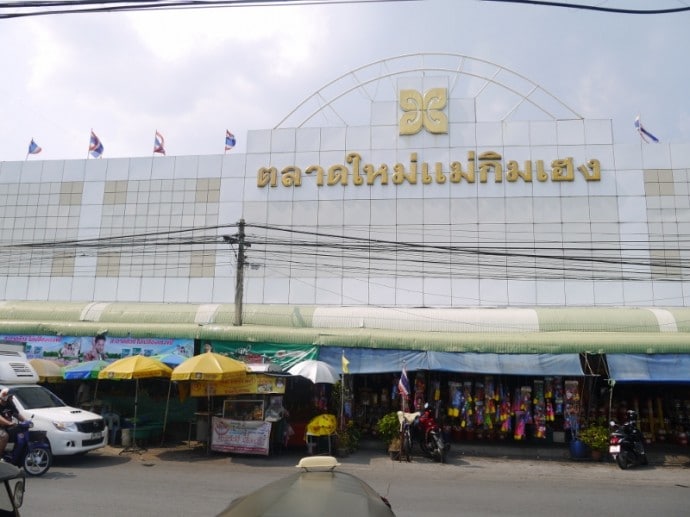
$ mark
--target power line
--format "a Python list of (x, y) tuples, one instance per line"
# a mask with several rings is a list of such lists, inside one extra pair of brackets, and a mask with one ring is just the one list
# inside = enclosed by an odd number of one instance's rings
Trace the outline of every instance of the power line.
[(638, 9), (620, 8), (606, 7), (599, 5), (581, 4), (577, 3), (559, 2), (536, 0), (480, 0), (487, 2), (494, 2), (511, 3), (532, 5), (552, 7), (558, 7), (582, 10), (587, 10), (611, 13), (626, 14), (638, 14), (642, 15), (663, 14), (669, 14), (690, 11), (690, 7), (687, 6), (674, 8), (650, 9)]
[(212, 8), (243, 7), (312, 5), (405, 2), (419, 1), (421, 0), (131, 0), (127, 1), (109, 0), (103, 0), (96, 2), (88, 0), (40, 0), (24, 2), (0, 2), (0, 11), (10, 10), (13, 12), (0, 12), (0, 19), (4, 19), (51, 15), (143, 11)]
[[(650, 242), (643, 240), (621, 241), (613, 238), (599, 242), (571, 242), (530, 240), (522, 242), (483, 241), (479, 232), (451, 243), (436, 237), (433, 242), (425, 242), (424, 226), (417, 241), (400, 241), (339, 234), (310, 229), (267, 225), (248, 225), (247, 242), (253, 245), (248, 263), (260, 268), (274, 262), (279, 269), (313, 275), (322, 269), (330, 273), (352, 277), (364, 276), (435, 277), (459, 276), (474, 278), (518, 279), (555, 278), (617, 280), (646, 280), (663, 276), (677, 281), (690, 274), (690, 269), (681, 258), (690, 254), (690, 236), (678, 236), (678, 241)], [(121, 267), (144, 274), (176, 274), (186, 277), (193, 262), (216, 266), (232, 264), (223, 258), (228, 251), (221, 238), (235, 225), (212, 226), (128, 234), (90, 239), (34, 242), (0, 246), (0, 270), (50, 275), (55, 261), (74, 263), (75, 274), (87, 273), (96, 266), (83, 266), (83, 257), (95, 257), (106, 262), (110, 256), (116, 269)], [(373, 227), (367, 234), (377, 233)]]

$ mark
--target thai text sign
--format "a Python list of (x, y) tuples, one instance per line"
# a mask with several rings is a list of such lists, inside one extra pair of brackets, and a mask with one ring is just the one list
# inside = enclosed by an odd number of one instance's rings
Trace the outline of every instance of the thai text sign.
[(138, 355), (151, 356), (159, 354), (178, 354), (182, 360), (193, 355), (194, 347), (194, 341), (190, 339), (113, 337), (104, 335), (90, 336), (53, 336), (31, 335), (0, 335), (0, 340), (10, 343), (15, 343), (23, 345), (27, 358), (42, 358), (54, 360), (64, 365), (69, 365), (84, 361), (99, 360), (111, 361), (130, 356)]
[(197, 381), (191, 381), (190, 392), (191, 396), (198, 397), (204, 396), (252, 394), (285, 394), (285, 378), (281, 377), (275, 377), (262, 374), (248, 374), (243, 377), (228, 380), (211, 382)]
[(212, 434), (211, 449), (215, 451), (228, 452), (247, 454), (268, 455), (270, 444), (271, 422), (257, 421), (242, 421), (219, 418), (215, 416), (212, 420)]
[(311, 165), (303, 170), (295, 165), (286, 166), (279, 171), (277, 167), (269, 166), (259, 168), (257, 172), (257, 184), (258, 188), (271, 187), (300, 187), (305, 177), (315, 178), (314, 182), (317, 187), (344, 186), (351, 184), (355, 186), (418, 184), (474, 184), (477, 180), (481, 183), (488, 183), (491, 177), (495, 183), (509, 182), (544, 183), (549, 181), (556, 182), (573, 182), (579, 177), (588, 182), (601, 180), (601, 165), (599, 160), (592, 158), (578, 165), (573, 157), (557, 158), (550, 161), (550, 168), (546, 160), (526, 160), (521, 164), (516, 160), (508, 160), (505, 164), (502, 155), (494, 151), (488, 151), (478, 154), (474, 151), (468, 151), (466, 164), (456, 160), (446, 164), (441, 162), (429, 163), (420, 161), (416, 152), (410, 153), (410, 161), (406, 164), (401, 162), (393, 165), (365, 163), (360, 153), (348, 153), (345, 158), (346, 163), (327, 166)]

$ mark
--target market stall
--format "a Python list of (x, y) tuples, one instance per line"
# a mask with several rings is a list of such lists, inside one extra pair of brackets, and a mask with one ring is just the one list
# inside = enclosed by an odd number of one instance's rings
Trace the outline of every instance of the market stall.
[[(211, 397), (215, 400), (222, 399), (221, 413), (213, 412), (212, 417), (210, 448), (215, 451), (249, 454), (267, 455), (272, 451), (284, 444), (288, 428), (285, 411), (283, 407), (283, 397), (285, 393), (285, 376), (249, 372), (245, 377), (213, 382), (209, 385), (204, 382), (191, 381), (191, 396), (205, 396), (209, 389)], [(251, 371), (253, 365), (248, 365)]]

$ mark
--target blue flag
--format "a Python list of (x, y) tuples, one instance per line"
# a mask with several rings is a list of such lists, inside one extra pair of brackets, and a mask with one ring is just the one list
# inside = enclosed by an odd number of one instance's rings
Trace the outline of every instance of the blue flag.
[(90, 139), (89, 150), (90, 154), (95, 158), (99, 158), (103, 153), (104, 147), (102, 143), (92, 130)]
[(161, 133), (156, 130), (155, 132), (153, 152), (164, 155), (166, 154), (165, 148), (165, 144), (164, 139)]
[(236, 140), (234, 135), (228, 130), (226, 130), (225, 145), (225, 149), (226, 151), (232, 149), (236, 144)]
[(648, 131), (643, 127), (640, 121), (640, 117), (638, 115), (635, 120), (634, 124), (640, 136), (644, 142), (649, 143), (648, 138), (652, 140), (653, 142), (658, 143), (659, 139)]
[(42, 148), (36, 144), (33, 138), (32, 137), (28, 150), (28, 154), (37, 154), (41, 152)]
[(401, 395), (405, 397), (409, 396), (410, 392), (410, 387), (409, 380), (407, 375), (406, 366), (403, 366), (401, 375), (398, 384), (398, 389)]

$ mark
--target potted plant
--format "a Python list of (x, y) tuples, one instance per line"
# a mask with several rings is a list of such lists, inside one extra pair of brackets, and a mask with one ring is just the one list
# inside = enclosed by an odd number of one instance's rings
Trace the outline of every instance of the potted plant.
[(337, 440), (339, 455), (344, 456), (357, 450), (361, 436), (361, 432), (355, 425), (354, 421), (348, 421), (344, 428), (338, 432), (338, 438)]
[(601, 459), (601, 458), (609, 443), (609, 431), (607, 427), (598, 424), (594, 424), (580, 430), (578, 434), (578, 439), (582, 441), (590, 450), (594, 459)]
[(388, 446), (388, 452), (391, 453), (391, 458), (396, 453), (400, 451), (400, 421), (399, 423), (397, 412), (390, 412), (385, 415), (377, 422), (376, 427), (377, 434)]

